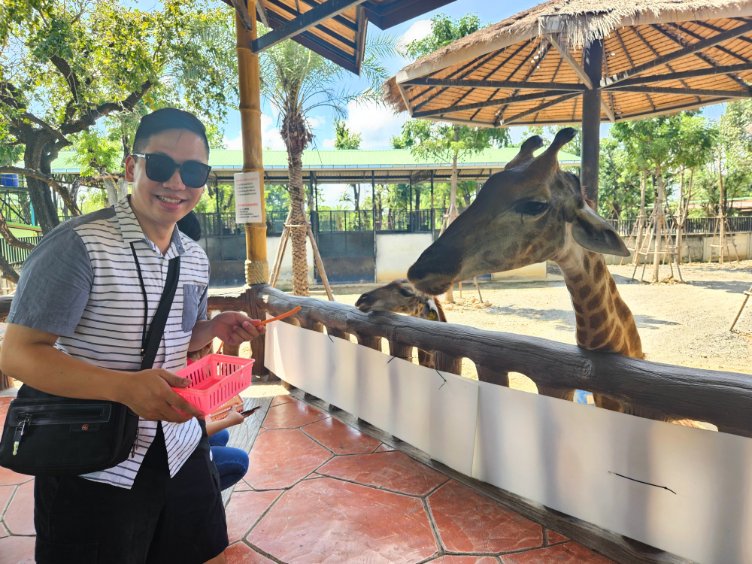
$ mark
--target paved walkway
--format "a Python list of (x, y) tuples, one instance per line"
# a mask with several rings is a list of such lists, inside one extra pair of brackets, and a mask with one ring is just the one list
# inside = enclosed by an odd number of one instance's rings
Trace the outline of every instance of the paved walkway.
[[(268, 407), (260, 429), (232, 434), (231, 443), (250, 438), (250, 470), (226, 498), (230, 544), (226, 554), (229, 563), (299, 562), (304, 563), (338, 562), (479, 564), (504, 563), (604, 563), (610, 561), (573, 541), (518, 514), (469, 487), (304, 402), (287, 395), (279, 395), (264, 401)], [(0, 468), (0, 564), (33, 563), (33, 478)], [(0, 396), (0, 421), (4, 420), (10, 398)], [(243, 426), (254, 427), (250, 420)]]

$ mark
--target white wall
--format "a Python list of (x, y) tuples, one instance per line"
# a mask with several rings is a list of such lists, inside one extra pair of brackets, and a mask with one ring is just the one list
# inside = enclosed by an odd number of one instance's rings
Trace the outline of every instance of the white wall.
[(393, 280), (406, 277), (408, 268), (412, 265), (419, 256), (433, 241), (431, 233), (411, 233), (407, 234), (376, 234), (376, 282), (385, 283)]
[[(292, 241), (288, 238), (277, 284), (277, 287), (284, 289), (292, 286)], [(269, 275), (271, 277), (282, 237), (267, 237), (267, 257), (269, 268)], [(314, 284), (314, 262), (313, 253), (310, 240), (306, 239), (306, 246), (309, 277), (309, 284)]]
[(752, 563), (752, 439), (655, 421), (467, 379), (416, 365), (342, 339), (332, 339), (320, 333), (283, 323), (271, 325), (266, 332), (265, 366), (282, 379), (412, 445), (438, 461), (466, 475), (612, 531), (693, 561), (712, 563)]
[[(431, 233), (411, 233), (407, 234), (376, 234), (376, 282), (383, 283), (400, 278), (405, 278), (408, 269), (428, 246), (432, 243), (433, 239)], [(506, 272), (492, 274), (492, 280), (508, 280), (521, 281), (546, 280), (546, 263), (542, 262)]]

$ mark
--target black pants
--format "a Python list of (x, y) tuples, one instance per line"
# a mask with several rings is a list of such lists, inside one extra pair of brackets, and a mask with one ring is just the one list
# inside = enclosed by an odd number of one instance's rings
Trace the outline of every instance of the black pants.
[(217, 471), (209, 456), (209, 446), (205, 432), (195, 451), (174, 478), (170, 480), (163, 434), (160, 425), (155, 440), (149, 449), (135, 481), (133, 488), (129, 490), (76, 477), (36, 477), (35, 482), (35, 524), (37, 535), (35, 557), (38, 564), (87, 564), (198, 563), (204, 562), (220, 554), (228, 544), (227, 530)]

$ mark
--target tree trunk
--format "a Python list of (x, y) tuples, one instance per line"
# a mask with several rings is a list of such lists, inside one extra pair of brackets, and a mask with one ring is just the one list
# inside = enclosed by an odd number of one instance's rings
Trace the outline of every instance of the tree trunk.
[(100, 171), (103, 176), (103, 181), (106, 191), (108, 205), (114, 205), (123, 196), (127, 193), (127, 182), (122, 178), (118, 178), (109, 175), (104, 171)]
[(659, 270), (661, 259), (661, 252), (663, 245), (663, 230), (665, 226), (665, 219), (663, 205), (665, 200), (664, 187), (664, 182), (661, 170), (659, 166), (656, 170), (656, 195), (654, 211), (655, 220), (654, 229), (654, 246), (653, 271), (652, 282), (659, 282)]
[[(17, 284), (19, 280), (19, 275), (1, 253), (0, 255), (0, 275), (5, 279), (15, 284)], [(0, 389), (4, 389), (1, 387), (0, 385)]]
[(293, 293), (296, 295), (309, 296), (308, 270), (306, 246), (307, 232), (307, 222), (304, 208), (305, 192), (302, 177), (302, 152), (288, 151), (290, 210), (289, 218), (292, 247)]
[(679, 204), (677, 212), (676, 250), (677, 256), (676, 255), (677, 264), (681, 264), (682, 260), (682, 238), (684, 225), (686, 218), (686, 208), (684, 203), (686, 198), (685, 177), (686, 168), (683, 167), (681, 171), (679, 194)]
[[(45, 234), (51, 230), (59, 224), (56, 207), (52, 199), (50, 187), (44, 182), (27, 176), (26, 181), (28, 188), (30, 200), (34, 210), (37, 223)], [(26, 168), (49, 174), (51, 170), (51, 158), (48, 148), (51, 139), (37, 132), (26, 146), (24, 154), (24, 163)]]
[(718, 175), (719, 197), (718, 229), (719, 237), (719, 264), (723, 264), (726, 244), (725, 237), (725, 228), (726, 218), (725, 220), (726, 202), (725, 187), (722, 163), (722, 157), (721, 152), (719, 149), (718, 158)]
[(643, 241), (645, 229), (647, 224), (646, 219), (646, 186), (647, 182), (646, 177), (646, 171), (642, 170), (640, 173), (640, 203), (639, 212), (637, 220), (637, 224), (635, 242), (635, 249), (633, 258), (633, 262), (636, 266), (640, 260), (640, 252)]

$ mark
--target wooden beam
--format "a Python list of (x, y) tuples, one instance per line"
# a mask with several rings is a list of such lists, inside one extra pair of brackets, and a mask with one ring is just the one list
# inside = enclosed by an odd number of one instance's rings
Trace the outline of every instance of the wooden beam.
[[(481, 102), (458, 106), (444, 107), (433, 110), (417, 111), (412, 113), (412, 117), (427, 117), (450, 113), (454, 113), (462, 111), (513, 103), (548, 98), (552, 96), (551, 92), (542, 92), (538, 93), (488, 100)], [(570, 95), (579, 95), (581, 92), (575, 92)]]
[[(463, 78), (469, 75), (477, 69), (489, 62), (498, 54), (504, 54), (506, 50), (499, 52), (491, 52), (480, 56), (476, 59), (464, 65), (452, 73), (453, 76), (459, 76), (459, 78)], [(445, 91), (443, 88), (437, 88), (424, 100), (415, 105), (415, 110), (418, 110)], [(497, 65), (497, 68), (508, 61), (518, 53), (525, 47), (524, 42), (515, 48), (513, 52)], [(412, 99), (415, 100), (426, 94), (427, 90)]]
[(594, 89), (585, 91), (582, 96), (582, 130), (581, 169), (580, 178), (583, 191), (593, 208), (597, 210), (599, 170), (600, 134), (600, 109), (603, 104), (600, 87), (603, 53), (603, 40), (597, 39), (590, 42), (583, 48), (583, 68), (592, 84), (597, 85)]
[[(595, 86), (585, 70), (574, 58), (569, 51), (562, 46), (554, 36), (547, 36), (547, 40), (557, 49), (563, 59), (568, 63), (585, 85), (587, 90), (593, 90)], [(613, 111), (599, 96), (599, 104), (611, 121), (614, 122), (615, 118)]]
[[(288, 13), (291, 20), (298, 16), (299, 12), (295, 11), (292, 7), (285, 4), (277, 0), (265, 0), (266, 4), (272, 5)], [(336, 22), (353, 31), (357, 30), (356, 22), (351, 21), (349, 18), (339, 15), (335, 15), (331, 19)], [(301, 3), (307, 6), (312, 7), (318, 6), (318, 3), (307, 0), (297, 0), (296, 4)]]
[(338, 65), (356, 74), (360, 73), (359, 72), (355, 56), (340, 49), (332, 44), (307, 31), (305, 31), (295, 36), (294, 40)]
[[(326, 26), (319, 26), (317, 30), (335, 40), (344, 44), (351, 48), (355, 47), (354, 41), (334, 31)], [(287, 21), (275, 14), (270, 14), (269, 19), (269, 26), (278, 28), (284, 25)], [(308, 31), (303, 31), (298, 35), (307, 35), (322, 41), (320, 38)]]
[(615, 86), (607, 90), (611, 92), (618, 91), (641, 93), (665, 94), (701, 96), (707, 96), (735, 98), (747, 98), (752, 96), (752, 89), (748, 88), (746, 92), (741, 91), (727, 90), (680, 88), (648, 86)]
[(568, 93), (544, 103), (536, 107), (517, 114), (508, 118), (502, 120), (498, 125), (515, 124), (513, 123), (521, 118), (541, 111), (542, 110), (557, 104), (561, 103), (579, 95), (579, 93)]
[(328, 0), (328, 2), (297, 16), (295, 19), (291, 20), (261, 37), (253, 40), (251, 46), (252, 52), (257, 53), (279, 42), (297, 35), (326, 19), (333, 17), (348, 8), (362, 4), (365, 0)]
[(633, 77), (642, 73), (673, 61), (690, 55), (707, 48), (748, 33), (752, 30), (752, 23), (748, 23), (705, 40), (699, 41), (685, 48), (657, 58), (641, 65), (639, 65), (618, 75), (608, 78), (609, 83), (627, 79)]
[(578, 83), (525, 82), (511, 81), (485, 80), (478, 80), (422, 78), (417, 78), (401, 83), (404, 86), (432, 86), (468, 88), (488, 88), (501, 89), (505, 88), (542, 90), (569, 91), (584, 91), (587, 87)]
[(603, 81), (603, 89), (618, 88), (622, 86), (630, 86), (646, 84), (654, 82), (662, 82), (672, 80), (682, 80), (710, 76), (731, 74), (748, 71), (752, 71), (752, 62), (747, 64), (729, 65), (705, 68), (688, 71), (682, 71), (669, 74), (665, 74), (646, 76), (614, 81), (610, 78)]

